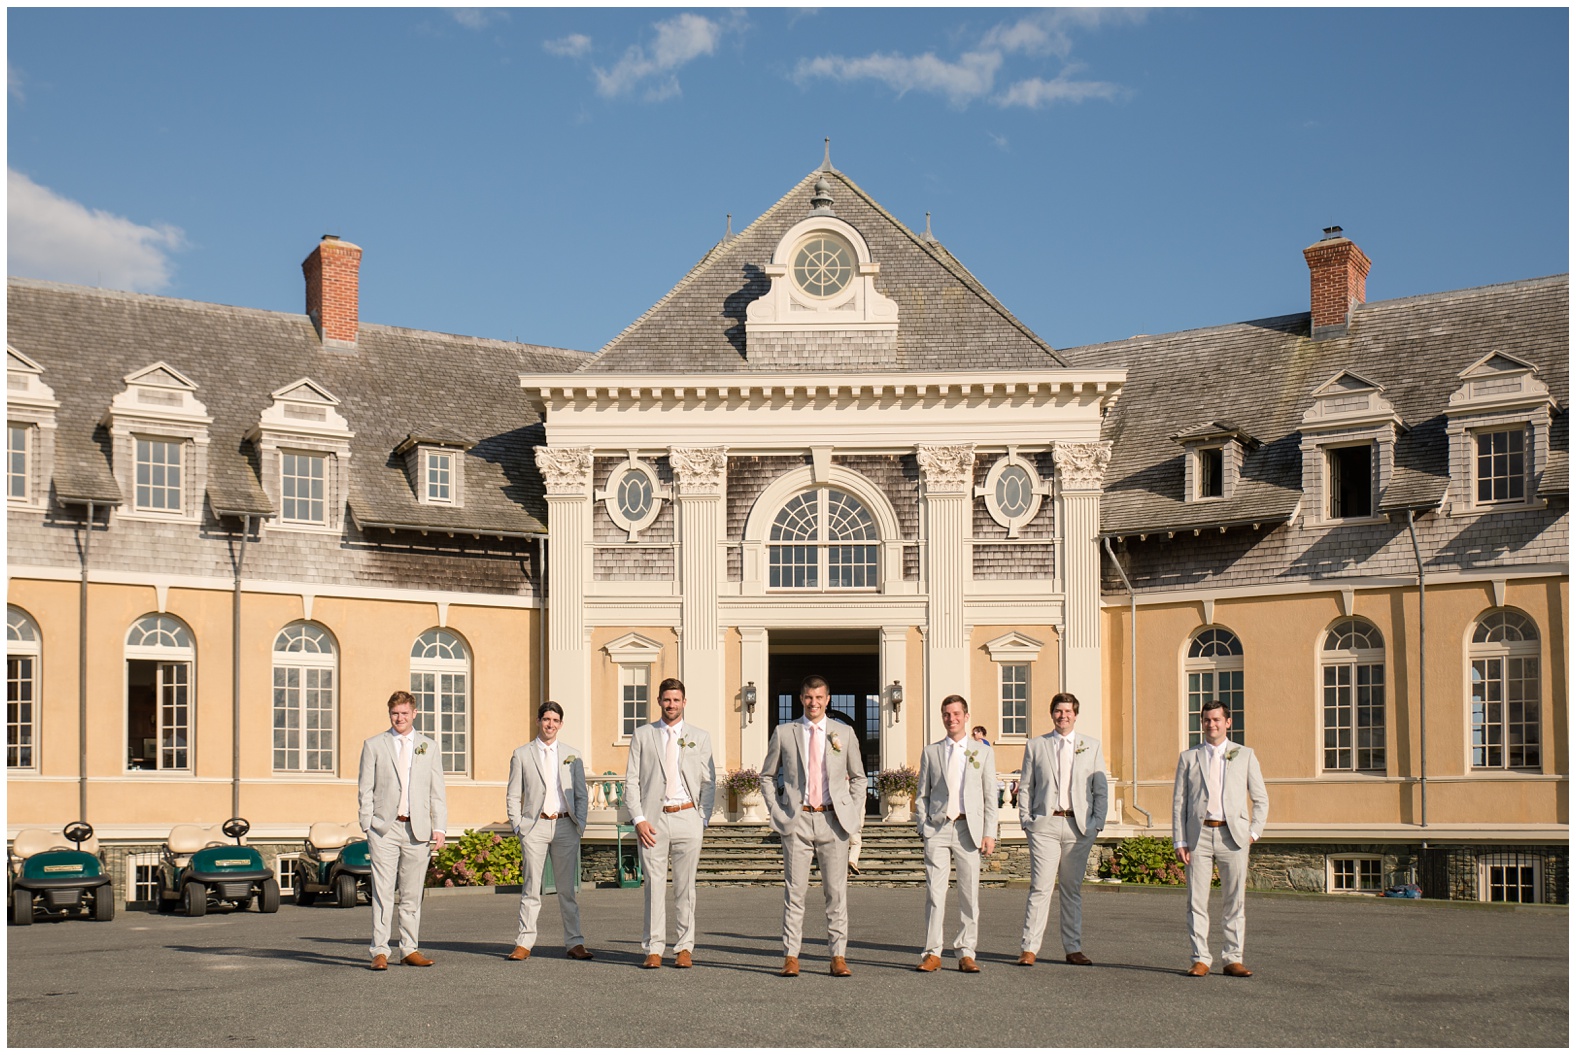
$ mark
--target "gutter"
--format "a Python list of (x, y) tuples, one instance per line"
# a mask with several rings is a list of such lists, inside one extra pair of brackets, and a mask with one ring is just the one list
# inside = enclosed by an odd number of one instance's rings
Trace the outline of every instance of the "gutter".
[(1288, 522), (1296, 516), (1294, 510), (1290, 513), (1280, 513), (1240, 519), (1178, 525), (1140, 526), (1103, 531), (1100, 537), (1119, 539), (1134, 537), (1145, 537), (1164, 533), (1172, 536), (1186, 532), (1200, 533), (1212, 530), (1223, 531), (1230, 528), (1243, 527), (1257, 528), (1262, 525)]
[(441, 533), (452, 537), (456, 535), (471, 535), (478, 538), (482, 536), (531, 540), (536, 539), (546, 539), (546, 531), (517, 532), (489, 528), (457, 527), (450, 525), (415, 524), (407, 523), (370, 521), (362, 519), (351, 509), (351, 518), (358, 528), (364, 531), (382, 529), (393, 531), (414, 531), (422, 534)]
[(1135, 811), (1144, 815), (1146, 819), (1146, 828), (1153, 828), (1153, 819), (1150, 813), (1137, 804), (1138, 784), (1137, 745), (1137, 693), (1136, 678), (1137, 674), (1136, 653), (1137, 628), (1136, 623), (1136, 595), (1112, 548), (1109, 536), (1102, 536), (1102, 542), (1113, 565), (1118, 573), (1129, 596), (1130, 608), (1130, 640), (1129, 644), (1130, 666), (1130, 722), (1131, 742), (1129, 772), (1131, 790), (1129, 803)]

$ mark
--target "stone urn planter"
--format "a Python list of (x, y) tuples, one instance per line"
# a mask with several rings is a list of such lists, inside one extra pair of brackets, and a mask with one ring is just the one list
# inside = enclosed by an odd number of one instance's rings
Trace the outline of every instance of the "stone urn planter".
[(763, 812), (764, 799), (762, 793), (757, 789), (753, 791), (737, 794), (737, 798), (741, 813), (739, 817), (739, 823), (757, 824), (766, 823), (767, 818)]
[(887, 823), (906, 823), (912, 820), (911, 809), (912, 797), (906, 792), (894, 792), (886, 794), (887, 810), (882, 820)]

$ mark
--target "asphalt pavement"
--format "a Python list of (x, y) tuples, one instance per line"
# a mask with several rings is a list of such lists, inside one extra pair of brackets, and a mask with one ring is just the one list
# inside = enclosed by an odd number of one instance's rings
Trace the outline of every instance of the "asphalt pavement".
[[(1054, 905), (1040, 964), (1016, 967), (1025, 888), (982, 889), (980, 975), (961, 975), (950, 951), (937, 974), (915, 973), (922, 935), (922, 889), (851, 889), (850, 979), (828, 976), (820, 888), (810, 891), (800, 978), (779, 978), (781, 890), (769, 888), (700, 888), (694, 969), (641, 970), (642, 900), (638, 889), (585, 889), (580, 904), (593, 962), (564, 958), (556, 897), (545, 898), (536, 953), (523, 964), (502, 959), (513, 945), (517, 895), (431, 895), (424, 904), (422, 950), (436, 966), (367, 971), (370, 910), (285, 905), (275, 915), (217, 911), (199, 919), (124, 910), (109, 924), (75, 920), (7, 928), (8, 1041), (11, 1046), (390, 1046), (800, 1047), (1209, 1046), (1567, 1046), (1569, 1038), (1568, 911), (1563, 907), (1502, 908), (1432, 902), (1249, 894), (1246, 948), (1250, 977), (1189, 977), (1181, 891), (1086, 886), (1084, 949), (1096, 966), (1081, 968), (1062, 963)], [(955, 894), (947, 934), (955, 933)]]

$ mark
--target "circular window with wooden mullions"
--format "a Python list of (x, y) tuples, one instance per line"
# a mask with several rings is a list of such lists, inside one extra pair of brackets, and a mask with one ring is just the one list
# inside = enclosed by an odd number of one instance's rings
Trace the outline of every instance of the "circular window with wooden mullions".
[(805, 239), (794, 253), (792, 269), (793, 280), (797, 288), (809, 296), (820, 299), (834, 297), (847, 288), (856, 271), (856, 256), (852, 246), (840, 236), (827, 232), (818, 232)]

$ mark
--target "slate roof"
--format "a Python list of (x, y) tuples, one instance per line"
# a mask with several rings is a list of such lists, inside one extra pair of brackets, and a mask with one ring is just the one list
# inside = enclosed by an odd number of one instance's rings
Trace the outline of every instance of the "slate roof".
[[(1315, 342), (1310, 337), (1310, 316), (1306, 313), (1061, 350), (1064, 358), (1080, 368), (1126, 368), (1128, 381), (1103, 425), (1103, 436), (1114, 443), (1102, 501), (1102, 532), (1113, 535), (1287, 519), (1302, 498), (1300, 428), (1315, 388), (1344, 369), (1377, 381), (1407, 427), (1396, 444), (1394, 478), (1380, 499), (1381, 510), (1432, 507), (1442, 501), (1448, 482), (1445, 412), (1449, 396), (1462, 384), (1457, 374), (1493, 349), (1533, 362), (1558, 405), (1553, 417), (1550, 455), (1539, 494), (1568, 493), (1568, 275), (1364, 304), (1354, 311), (1347, 336)], [(1185, 503), (1182, 449), (1172, 438), (1202, 422), (1231, 422), (1264, 443), (1246, 454), (1241, 478), (1231, 500)]]
[[(785, 232), (811, 213), (810, 199), (816, 179), (828, 180), (835, 215), (855, 227), (869, 244), (873, 259), (881, 265), (875, 287), (899, 305), (897, 370), (1021, 369), (1065, 367), (1057, 353), (995, 299), (944, 247), (909, 230), (849, 178), (834, 169), (816, 169), (738, 235), (715, 245), (669, 293), (604, 347), (582, 370), (586, 372), (654, 373), (747, 371), (754, 368), (746, 356), (745, 313), (748, 305), (766, 293), (771, 285), (763, 270)], [(827, 371), (825, 361), (806, 362), (804, 370)], [(793, 369), (776, 360), (770, 370)]]
[[(62, 404), (57, 412), (55, 490), (63, 498), (122, 500), (108, 462), (109, 441), (100, 424), (125, 375), (162, 359), (193, 381), (210, 417), (207, 492), (211, 506), (222, 514), (272, 511), (259, 480), (255, 447), (243, 437), (256, 427), (273, 391), (307, 376), (335, 395), (355, 437), (351, 440), (350, 512), (358, 522), (484, 533), (525, 534), (545, 531), (545, 503), (531, 448), (542, 440), (542, 425), (517, 385), (520, 372), (571, 371), (587, 359), (583, 352), (362, 323), (355, 353), (325, 349), (306, 315), (234, 307), (11, 277), (8, 281), (8, 343), (44, 367), (42, 378)], [(464, 505), (457, 508), (419, 504), (395, 448), (410, 434), (476, 444), (466, 453)]]

